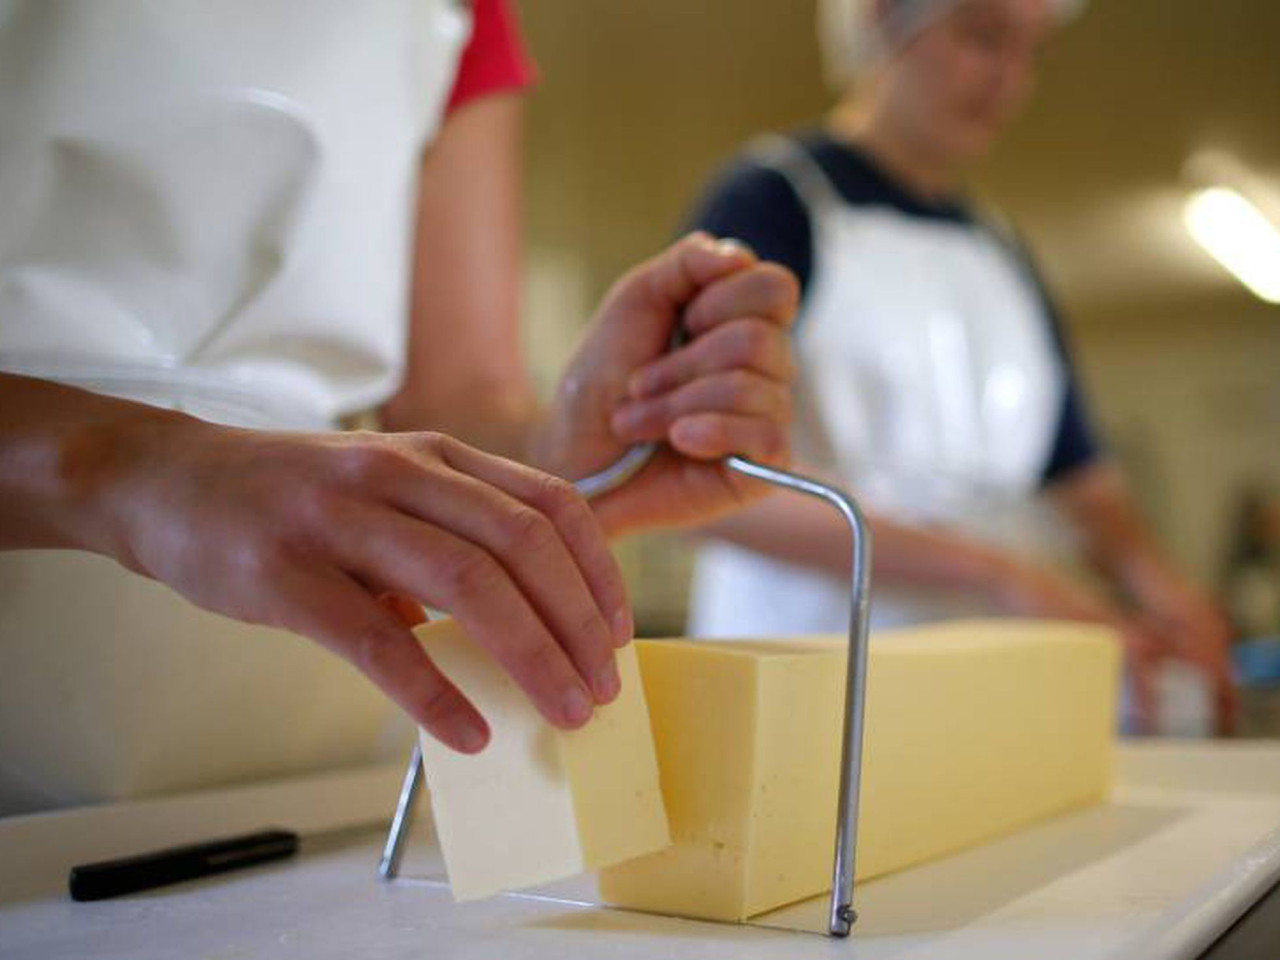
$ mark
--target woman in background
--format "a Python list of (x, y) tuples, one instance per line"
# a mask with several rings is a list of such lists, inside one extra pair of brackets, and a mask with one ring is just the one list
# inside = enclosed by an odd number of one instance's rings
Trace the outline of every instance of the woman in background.
[[(795, 138), (771, 138), (755, 144), (712, 186), (694, 216), (696, 226), (743, 240), (764, 258), (788, 265), (801, 280), (804, 298), (793, 341), (800, 365), (793, 442), (799, 460), (855, 490), (871, 514), (876, 544), (873, 619), (880, 626), (992, 614), (1105, 621), (1122, 628), (1133, 670), (1137, 726), (1150, 728), (1153, 669), (1162, 657), (1185, 658), (1199, 667), (1212, 690), (1219, 730), (1230, 726), (1235, 700), (1227, 665), (1228, 627), (1215, 605), (1172, 566), (1140, 518), (1118, 469), (1104, 456), (1090, 423), (1053, 305), (1019, 240), (965, 197), (965, 171), (984, 155), (1030, 97), (1039, 49), (1076, 5), (1062, 0), (822, 0), (818, 32), (840, 96), (823, 129)], [(838, 631), (847, 617), (848, 544), (842, 521), (816, 502), (778, 494), (712, 526), (696, 567), (690, 632), (709, 635)], [(1127, 607), (1065, 575), (1062, 563), (1081, 552)]]

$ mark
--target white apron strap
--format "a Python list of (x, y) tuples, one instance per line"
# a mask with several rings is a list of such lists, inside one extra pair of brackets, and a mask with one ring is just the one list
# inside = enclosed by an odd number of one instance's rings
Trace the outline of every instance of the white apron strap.
[[(751, 160), (783, 176), (800, 202), (807, 209), (812, 229), (817, 233), (829, 212), (840, 208), (844, 203), (834, 184), (816, 160), (801, 144), (790, 138), (779, 135), (766, 135), (755, 139), (748, 146), (746, 153)], [(815, 235), (815, 248), (818, 241)]]

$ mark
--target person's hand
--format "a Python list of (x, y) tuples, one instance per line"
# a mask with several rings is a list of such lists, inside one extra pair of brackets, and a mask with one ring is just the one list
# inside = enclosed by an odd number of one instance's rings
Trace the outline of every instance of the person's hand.
[(1228, 617), (1209, 596), (1185, 578), (1170, 570), (1148, 568), (1140, 575), (1129, 578), (1128, 583), (1142, 620), (1150, 632), (1159, 638), (1160, 651), (1163, 655), (1183, 659), (1200, 669), (1210, 686), (1214, 700), (1217, 732), (1225, 735), (1234, 731), (1238, 708), (1238, 697), (1231, 669), (1230, 652), (1232, 629)]
[(408, 627), (413, 615), (405, 597), (448, 611), (498, 660), (551, 723), (569, 729), (587, 722), (595, 704), (614, 700), (620, 688), (613, 650), (630, 639), (632, 628), (623, 581), (592, 511), (567, 482), (433, 434), (283, 434), (230, 429), (176, 416), (148, 426), (148, 436), (96, 499), (110, 514), (108, 552), (134, 571), (164, 582), (204, 609), (309, 636), (350, 661), (437, 739), (462, 752), (476, 752), (487, 743), (487, 725), (477, 711), (432, 664)]
[(1212, 601), (1174, 568), (1143, 518), (1122, 473), (1114, 463), (1102, 460), (1080, 467), (1054, 483), (1051, 493), (1079, 528), (1086, 554), (1133, 608), (1130, 618), (1145, 637), (1139, 657), (1153, 664), (1170, 657), (1185, 660), (1200, 671), (1213, 690), (1219, 732), (1229, 733), (1235, 724), (1236, 694), (1229, 665), (1230, 628), (1227, 620)]
[(1157, 709), (1156, 698), (1156, 676), (1164, 661), (1171, 658), (1183, 659), (1200, 668), (1214, 692), (1218, 732), (1230, 733), (1236, 710), (1236, 696), (1227, 658), (1229, 631), (1225, 618), (1217, 619), (1213, 605), (1196, 598), (1193, 592), (1161, 595), (1161, 615), (1146, 609), (1128, 612), (1111, 603), (1095, 591), (1052, 570), (1031, 564), (1011, 563), (1002, 568), (996, 580), (998, 597), (1007, 611), (1018, 615), (1103, 623), (1112, 626), (1121, 637), (1131, 682), (1134, 720), (1140, 733), (1155, 733)]
[[(566, 374), (534, 448), (534, 462), (562, 476), (577, 480), (608, 466), (635, 443), (662, 442), (656, 458), (638, 477), (592, 503), (605, 527), (611, 533), (648, 525), (681, 525), (713, 519), (764, 492), (762, 486), (728, 470), (716, 461), (735, 453), (769, 464), (786, 464), (789, 455), (790, 383), (793, 373), (787, 330), (798, 306), (798, 282), (784, 267), (761, 262), (742, 245), (695, 233), (628, 273), (608, 294)], [(668, 354), (670, 337), (681, 323), (689, 342)]]

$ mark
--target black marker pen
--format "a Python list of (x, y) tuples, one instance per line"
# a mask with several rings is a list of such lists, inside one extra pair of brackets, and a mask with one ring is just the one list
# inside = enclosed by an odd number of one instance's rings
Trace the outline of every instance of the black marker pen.
[(267, 830), (238, 837), (172, 848), (136, 856), (74, 867), (69, 875), (69, 892), (74, 901), (88, 901), (104, 899), (216, 874), (291, 856), (298, 851), (299, 835), (285, 830)]

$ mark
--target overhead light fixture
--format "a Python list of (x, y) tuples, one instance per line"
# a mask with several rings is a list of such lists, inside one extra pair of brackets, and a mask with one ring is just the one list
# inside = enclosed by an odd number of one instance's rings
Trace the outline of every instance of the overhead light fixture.
[(1192, 237), (1217, 261), (1258, 297), (1270, 303), (1280, 304), (1280, 228), (1240, 192), (1223, 186), (1212, 186), (1193, 193), (1184, 207), (1184, 222)]

